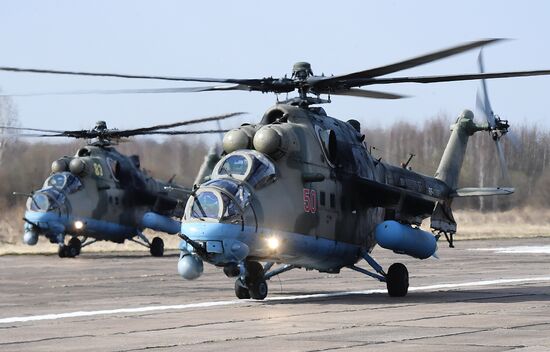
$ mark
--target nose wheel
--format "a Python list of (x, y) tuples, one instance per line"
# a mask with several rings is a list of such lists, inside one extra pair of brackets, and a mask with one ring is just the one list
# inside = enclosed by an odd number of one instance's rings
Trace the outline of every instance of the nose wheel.
[(238, 299), (247, 299), (251, 298), (249, 291), (245, 284), (241, 278), (237, 278), (235, 282), (235, 294)]
[(261, 264), (257, 262), (246, 262), (245, 265), (246, 272), (244, 276), (237, 279), (235, 283), (235, 293), (238, 299), (246, 299), (250, 298), (258, 300), (262, 300), (266, 298), (268, 293), (268, 286), (264, 274), (264, 270)]
[(59, 246), (58, 251), (58, 255), (61, 259), (62, 258), (66, 257), (73, 258), (79, 255), (81, 251), (82, 246), (82, 242), (76, 237), (72, 237), (69, 241), (67, 245), (63, 244)]

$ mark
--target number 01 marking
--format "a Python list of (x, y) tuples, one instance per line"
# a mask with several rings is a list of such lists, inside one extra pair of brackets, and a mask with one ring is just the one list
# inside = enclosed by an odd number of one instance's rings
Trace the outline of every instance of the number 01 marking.
[(305, 188), (303, 189), (303, 193), (304, 211), (307, 213), (316, 213), (317, 209), (317, 202), (316, 191), (313, 189), (309, 189)]

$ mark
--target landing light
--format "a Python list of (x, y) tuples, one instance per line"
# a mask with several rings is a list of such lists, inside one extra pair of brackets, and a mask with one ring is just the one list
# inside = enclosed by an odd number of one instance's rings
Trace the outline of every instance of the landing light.
[(74, 227), (76, 230), (80, 230), (84, 228), (84, 223), (82, 221), (78, 220), (74, 222)]
[(267, 239), (267, 245), (269, 249), (274, 250), (278, 249), (278, 248), (280, 244), (279, 239), (275, 237), (271, 237)]

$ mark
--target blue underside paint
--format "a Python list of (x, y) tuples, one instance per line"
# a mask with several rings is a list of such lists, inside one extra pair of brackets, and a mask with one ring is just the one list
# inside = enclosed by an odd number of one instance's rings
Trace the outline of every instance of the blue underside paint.
[[(131, 227), (109, 222), (90, 218), (61, 215), (57, 212), (42, 212), (26, 211), (25, 218), (39, 227), (39, 232), (48, 236), (55, 236), (59, 234), (80, 235), (95, 238), (101, 240), (109, 240), (117, 242), (136, 236), (136, 229)], [(84, 228), (78, 232), (74, 227), (74, 221), (82, 221), (84, 224)], [(32, 225), (25, 223), (25, 229), (30, 229)]]
[[(302, 267), (320, 270), (329, 270), (339, 268), (356, 263), (361, 257), (361, 253), (365, 250), (359, 246), (303, 234), (259, 228), (257, 233), (255, 227), (251, 227), (238, 225), (203, 221), (205, 222), (187, 222), (181, 224), (181, 232), (192, 240), (200, 242), (206, 242), (208, 248), (210, 241), (221, 243), (223, 250), (219, 253), (211, 253), (204, 259), (213, 264), (218, 265), (236, 261), (232, 248), (241, 243), (249, 248), (248, 258), (264, 261), (278, 261)], [(276, 237), (280, 244), (278, 250), (272, 250), (268, 248), (267, 241), (271, 237)], [(179, 248), (192, 251), (191, 247), (182, 241)], [(210, 247), (217, 251), (215, 244)]]
[(437, 249), (437, 240), (432, 234), (410, 226), (402, 224), (392, 220), (381, 222), (375, 229), (375, 235), (377, 242), (381, 247), (392, 250), (397, 253), (402, 254), (406, 254), (419, 259), (425, 259), (433, 255)]
[(180, 231), (181, 223), (168, 217), (152, 212), (148, 212), (143, 215), (141, 223), (142, 226), (153, 230), (167, 233), (171, 234), (175, 234)]

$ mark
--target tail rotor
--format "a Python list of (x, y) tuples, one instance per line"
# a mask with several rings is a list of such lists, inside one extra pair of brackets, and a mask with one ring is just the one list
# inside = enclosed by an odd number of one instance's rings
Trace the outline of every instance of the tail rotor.
[[(501, 138), (509, 132), (509, 125), (508, 120), (504, 120), (494, 113), (488, 95), (487, 85), (485, 79), (481, 79), (481, 92), (478, 91), (476, 99), (476, 107), (484, 116), (490, 128), (490, 134), (495, 143), (501, 171), (501, 176), (503, 181), (506, 185), (510, 185), (511, 181), (509, 175), (503, 147), (501, 143)], [(484, 68), (482, 50), (478, 57), (478, 62), (480, 73), (484, 73), (485, 72)]]

